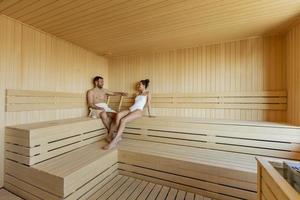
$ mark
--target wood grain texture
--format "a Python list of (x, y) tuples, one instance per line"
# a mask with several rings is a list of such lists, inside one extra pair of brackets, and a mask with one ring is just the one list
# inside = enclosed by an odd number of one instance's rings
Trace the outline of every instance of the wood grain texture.
[(259, 200), (265, 200), (263, 199), (270, 200), (293, 200), (300, 199), (300, 195), (299, 194), (285, 179), (285, 178), (278, 172), (283, 170), (283, 163), (284, 161), (291, 162), (295, 162), (291, 160), (274, 159), (270, 158), (264, 158), (258, 157), (257, 160), (258, 167), (260, 168), (258, 176), (258, 180), (260, 183), (258, 190), (260, 191), (257, 198)]
[[(285, 37), (279, 35), (270, 37), (258, 37), (214, 44), (185, 49), (180, 49), (149, 54), (144, 54), (133, 56), (118, 56), (114, 57), (109, 60), (109, 84), (111, 89), (118, 89), (130, 92), (134, 91), (135, 82), (146, 78), (150, 78), (150, 90), (153, 94), (158, 93), (195, 93), (248, 92), (286, 90), (285, 42)], [(160, 115), (198, 117), (213, 119), (230, 119), (253, 120), (286, 121), (286, 111), (273, 111), (234, 109), (182, 109), (158, 108), (153, 110), (155, 115)]]
[(3, 189), (0, 189), (0, 200), (21, 200), (21, 198), (17, 196), (16, 196), (13, 194)]
[[(5, 105), (5, 89), (12, 89), (31, 90), (54, 91), (83, 93), (92, 86), (91, 79), (96, 75), (100, 74), (106, 78), (108, 72), (106, 59), (105, 59), (75, 45), (64, 41), (46, 33), (0, 14), (0, 104)], [(2, 186), (3, 180), (2, 171), (3, 173), (3, 146), (4, 126), (25, 123), (75, 117), (86, 115), (87, 110), (85, 108), (71, 109), (66, 110), (64, 109), (38, 111), (18, 112), (5, 113), (4, 107), (0, 106), (0, 186)]]
[(291, 29), (287, 34), (287, 78), (287, 89), (289, 96), (288, 101), (288, 105), (287, 120), (292, 123), (299, 125), (300, 125), (300, 70), (300, 24), (298, 24), (291, 28)]
[(291, 126), (291, 128), (283, 127), (279, 124), (271, 126), (260, 126), (257, 124), (247, 125), (240, 121), (235, 125), (220, 121), (213, 120), (210, 122), (198, 120), (186, 122), (164, 118), (148, 118), (144, 117), (128, 124), (124, 132), (124, 138), (162, 143), (171, 144), (208, 149), (212, 149), (220, 151), (226, 151), (250, 155), (263, 156), (284, 158), (300, 160), (300, 155), (299, 151), (300, 147), (298, 138), (300, 133), (300, 128)]
[[(259, 110), (269, 110), (274, 111), (278, 110), (285, 111), (287, 110), (287, 95), (285, 91), (264, 91), (260, 92), (228, 92), (206, 93), (170, 93), (152, 94), (151, 107), (154, 108), (164, 108), (201, 109), (228, 109)], [(110, 98), (110, 106), (119, 107), (123, 109), (127, 109), (134, 103), (134, 99), (135, 95), (134, 94), (123, 97), (122, 101), (118, 98)]]
[[(118, 175), (108, 182), (106, 186), (99, 189), (98, 191), (88, 198), (88, 200), (106, 199), (111, 200), (123, 200), (127, 199), (148, 200), (160, 200), (165, 199), (176, 200), (183, 196), (182, 200), (183, 199), (190, 200), (198, 199), (211, 200), (211, 198), (204, 197), (200, 195), (179, 190), (158, 184), (150, 183), (152, 182), (145, 181), (135, 178), (122, 175)], [(106, 197), (109, 196), (109, 198)]]
[(170, 49), (186, 47), (204, 43), (235, 39), (264, 34), (272, 34), (285, 31), (290, 23), (294, 21), (300, 11), (300, 1), (275, 0), (264, 0), (260, 1), (248, 0), (228, 0), (224, 1), (216, 0), (191, 0), (187, 1), (181, 0), (174, 0), (170, 1), (160, 0), (143, 1), (137, 0), (120, 0), (116, 1), (100, 0), (79, 1), (65, 0), (56, 1), (52, 0), (43, 1), (29, 0), (23, 1), (5, 0), (0, 2), (0, 13), (19, 20), (62, 38), (101, 54), (126, 55), (138, 52), (152, 52), (158, 49)]

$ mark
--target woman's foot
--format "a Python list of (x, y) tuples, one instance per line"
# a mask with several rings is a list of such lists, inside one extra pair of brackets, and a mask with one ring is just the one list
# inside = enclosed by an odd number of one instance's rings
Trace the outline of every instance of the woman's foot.
[(121, 137), (117, 138), (116, 138), (110, 142), (110, 143), (103, 147), (104, 150), (109, 150), (115, 148), (116, 146), (122, 139)]

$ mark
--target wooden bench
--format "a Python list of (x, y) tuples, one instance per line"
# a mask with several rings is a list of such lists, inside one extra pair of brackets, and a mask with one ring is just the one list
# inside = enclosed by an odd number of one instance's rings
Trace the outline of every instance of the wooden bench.
[[(5, 187), (27, 199), (85, 199), (92, 195), (95, 191), (110, 181), (118, 174), (131, 176), (152, 182), (200, 194), (216, 199), (228, 200), (245, 199), (256, 199), (256, 172), (255, 155), (283, 158), (300, 159), (299, 137), (300, 129), (296, 127), (276, 123), (233, 121), (202, 120), (198, 119), (173, 117), (169, 118), (162, 117), (150, 118), (145, 117), (127, 125), (124, 135), (124, 139), (116, 150), (104, 151), (101, 148), (106, 131), (99, 120), (87, 118), (77, 118), (27, 124), (7, 127), (5, 139)], [(212, 108), (282, 110), (286, 110), (286, 93), (282, 91), (273, 92), (205, 94), (153, 94), (153, 106), (159, 108)], [(49, 109), (72, 108), (77, 105), (83, 106), (84, 99), (82, 95), (68, 93), (12, 90), (7, 90), (6, 111), (12, 112)], [(125, 98), (115, 97), (108, 98), (108, 102), (115, 110), (124, 109), (134, 100), (130, 96)]]
[(117, 172), (117, 150), (105, 151), (100, 148), (104, 145), (103, 138), (105, 137), (106, 131), (100, 120), (88, 118), (74, 118), (70, 119), (19, 125), (6, 128), (5, 145), (5, 187), (14, 193), (19, 194), (28, 199), (76, 199), (80, 197), (93, 189), (97, 189), (97, 186), (105, 180), (113, 177)]
[(183, 118), (167, 118), (163, 117), (151, 118), (145, 117), (128, 124), (124, 133), (124, 138), (116, 150), (105, 151), (100, 148), (104, 143), (105, 130), (99, 119), (79, 118), (36, 123), (6, 127), (6, 136), (5, 187), (11, 191), (28, 199), (84, 199), (111, 180), (118, 174), (130, 176), (163, 185), (221, 200), (256, 199), (256, 170), (255, 155), (299, 159), (299, 134), (300, 128), (276, 123), (258, 122), (228, 121), (206, 120)]
[(173, 187), (177, 187), (189, 191), (202, 194), (209, 197), (217, 199), (256, 199), (256, 180), (257, 176), (255, 156), (260, 156), (295, 159), (300, 161), (300, 128), (276, 123), (260, 122), (227, 121), (217, 120), (210, 121), (206, 120), (179, 118), (161, 118), (144, 118), (128, 124), (124, 133), (124, 138), (119, 148), (119, 167), (120, 173), (153, 181)]

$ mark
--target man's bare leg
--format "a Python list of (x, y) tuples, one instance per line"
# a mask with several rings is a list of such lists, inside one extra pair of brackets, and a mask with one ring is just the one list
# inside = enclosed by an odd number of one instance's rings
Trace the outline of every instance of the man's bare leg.
[(118, 113), (109, 112), (107, 113), (108, 119), (107, 118), (108, 128), (109, 126), (108, 134), (106, 138), (107, 142), (111, 142), (111, 141), (113, 138), (113, 134), (109, 134), (112, 132), (113, 132), (115, 131), (111, 131), (113, 124), (114, 119), (115, 121), (116, 115)]
[(109, 118), (106, 112), (104, 111), (103, 110), (100, 114), (100, 117), (104, 125), (107, 130), (108, 131), (109, 131), (110, 125)]

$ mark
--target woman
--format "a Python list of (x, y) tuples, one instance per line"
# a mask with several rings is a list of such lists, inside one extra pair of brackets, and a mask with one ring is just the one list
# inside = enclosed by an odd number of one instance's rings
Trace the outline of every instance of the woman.
[[(116, 117), (114, 122), (112, 124), (107, 138), (108, 142), (110, 142), (108, 145), (104, 146), (104, 149), (110, 149), (114, 148), (121, 139), (121, 136), (125, 128), (126, 123), (134, 120), (138, 118), (142, 117), (144, 108), (146, 105), (148, 109), (148, 116), (151, 117), (150, 111), (151, 107), (151, 97), (150, 93), (147, 89), (149, 85), (149, 79), (145, 79), (140, 81), (137, 86), (138, 92), (136, 95), (134, 104), (127, 110), (122, 111), (118, 113)], [(114, 136), (114, 132), (117, 128), (117, 132), (115, 138)]]

